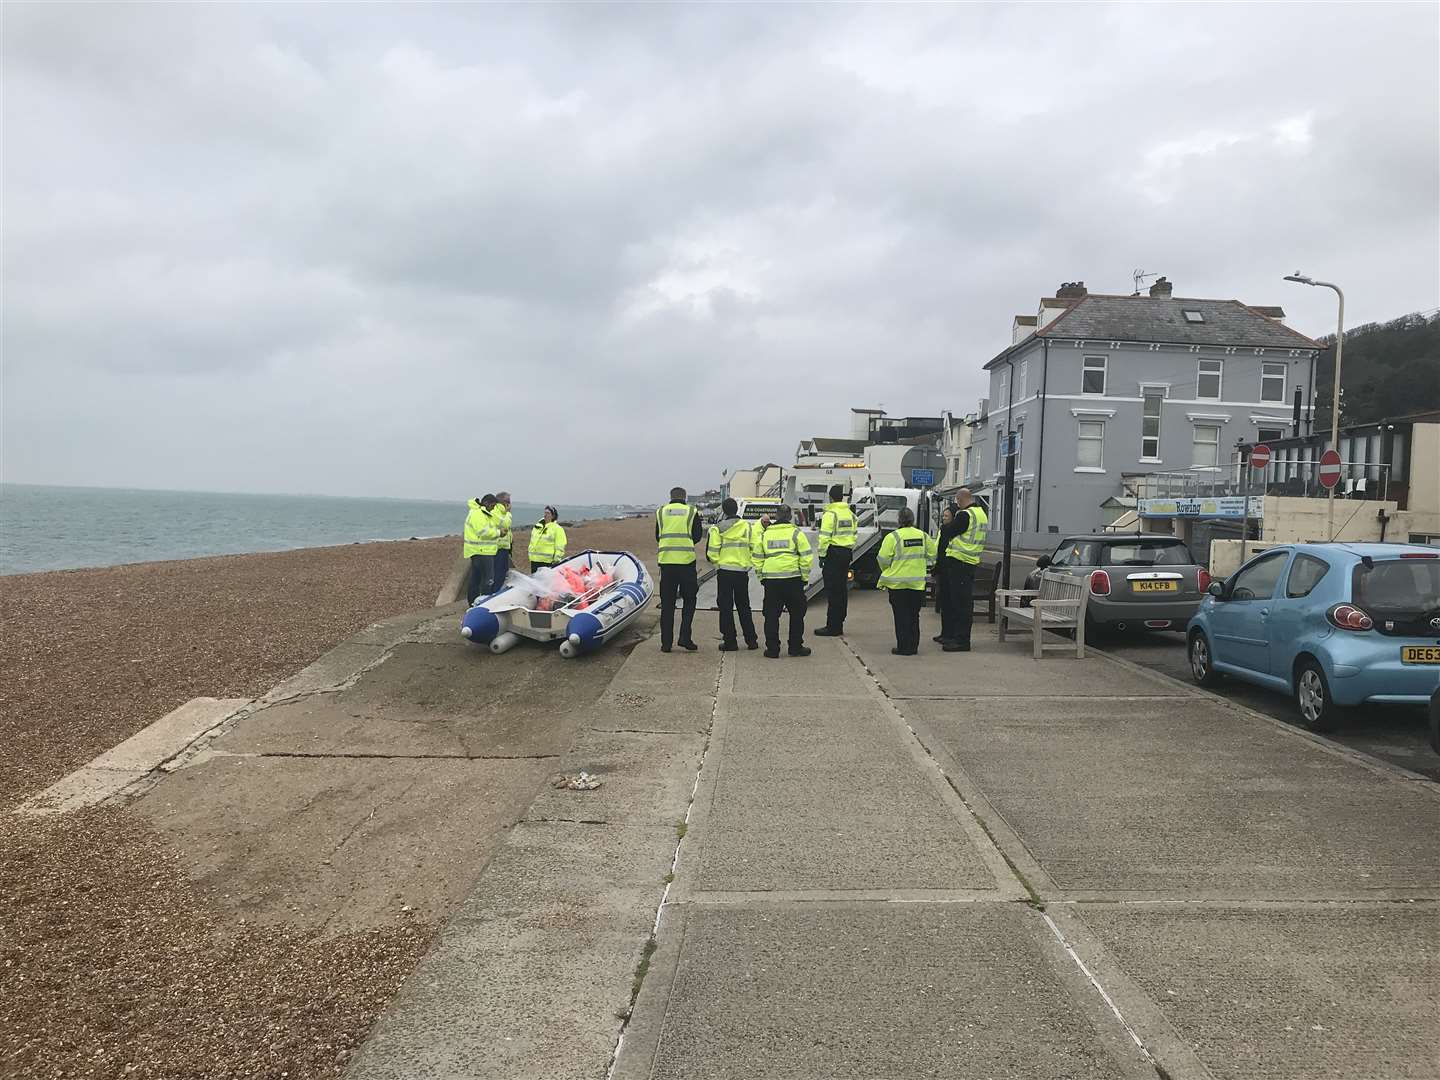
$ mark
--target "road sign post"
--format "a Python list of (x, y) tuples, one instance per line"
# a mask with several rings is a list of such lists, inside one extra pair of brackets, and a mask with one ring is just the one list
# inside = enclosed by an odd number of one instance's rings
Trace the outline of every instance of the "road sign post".
[(1331, 541), (1335, 540), (1334, 519), (1334, 504), (1335, 488), (1339, 481), (1341, 473), (1341, 457), (1336, 449), (1326, 449), (1319, 460), (1318, 477), (1320, 484), (1328, 489), (1327, 539)]

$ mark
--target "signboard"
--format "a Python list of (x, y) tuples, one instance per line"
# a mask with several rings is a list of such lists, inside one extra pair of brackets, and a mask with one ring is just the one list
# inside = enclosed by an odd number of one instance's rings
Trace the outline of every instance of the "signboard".
[(1319, 461), (1318, 478), (1321, 485), (1328, 489), (1333, 489), (1339, 481), (1341, 473), (1341, 457), (1335, 449), (1328, 449), (1322, 455)]
[(934, 471), (931, 469), (913, 468), (911, 471), (911, 481), (912, 485), (920, 487), (933, 486), (934, 480)]
[(1251, 449), (1249, 462), (1251, 467), (1258, 470), (1266, 468), (1270, 462), (1272, 455), (1271, 447), (1262, 443), (1256, 445)]
[[(1139, 499), (1138, 512), (1141, 517), (1173, 517), (1239, 519), (1246, 517), (1246, 498), (1242, 496), (1221, 496), (1217, 497), (1164, 499)], [(1263, 518), (1263, 497), (1253, 496), (1249, 500), (1249, 518)]]

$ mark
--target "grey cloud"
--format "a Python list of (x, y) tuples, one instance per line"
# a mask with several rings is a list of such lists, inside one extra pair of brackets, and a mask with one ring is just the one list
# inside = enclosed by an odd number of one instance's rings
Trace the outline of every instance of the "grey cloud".
[(646, 498), (678, 481), (697, 488), (739, 463), (785, 459), (801, 436), (843, 429), (849, 405), (881, 401), (899, 413), (971, 409), (982, 388), (979, 365), (1008, 341), (1010, 319), (1065, 279), (1126, 292), (1133, 266), (1168, 273), (1183, 292), (1284, 304), (1301, 330), (1326, 332), (1333, 316), (1327, 299), (1278, 281), (1296, 267), (1353, 281), (1356, 318), (1381, 318), (1437, 303), (1437, 142), (1434, 8), (1113, 6), (820, 7), (585, 5), (527, 7), (10, 5), (5, 6), (5, 478), (464, 497), (478, 475), (503, 471), (512, 489), (566, 502)]

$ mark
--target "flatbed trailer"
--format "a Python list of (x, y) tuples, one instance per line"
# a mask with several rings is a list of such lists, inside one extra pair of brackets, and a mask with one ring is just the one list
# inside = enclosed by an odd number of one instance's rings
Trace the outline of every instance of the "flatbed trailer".
[[(699, 610), (718, 610), (716, 568), (710, 567), (701, 571), (697, 604)], [(818, 554), (818, 532), (813, 529), (801, 529), (812, 546), (813, 559), (811, 571), (805, 590), (807, 599), (812, 599), (822, 591), (824, 586)], [(882, 538), (882, 533), (871, 526), (861, 525), (857, 534), (857, 540), (852, 556), (852, 565), (876, 550)], [(752, 569), (750, 591), (752, 607), (758, 610), (763, 590), (757, 576)]]

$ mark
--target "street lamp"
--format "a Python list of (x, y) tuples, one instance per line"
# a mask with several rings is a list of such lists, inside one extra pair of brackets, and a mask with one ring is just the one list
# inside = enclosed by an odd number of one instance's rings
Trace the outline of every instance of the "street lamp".
[[(1340, 411), (1341, 371), (1343, 344), (1344, 310), (1344, 295), (1339, 286), (1332, 283), (1315, 280), (1298, 272), (1292, 275), (1286, 275), (1284, 280), (1313, 286), (1330, 288), (1336, 292), (1338, 299), (1338, 311), (1332, 403), (1331, 448), (1338, 452), (1338, 431)], [(1329, 540), (1334, 541), (1334, 504), (1335, 486), (1328, 488), (1327, 532)]]

